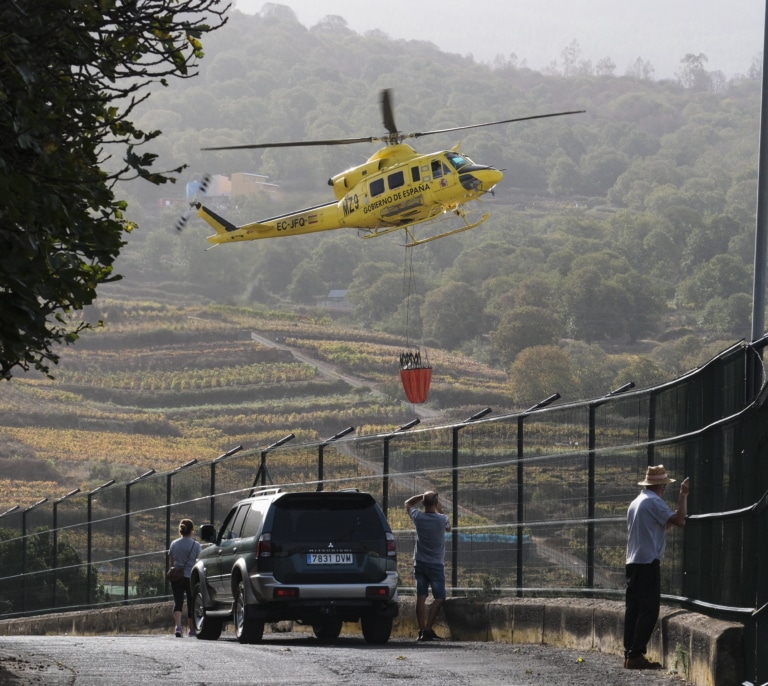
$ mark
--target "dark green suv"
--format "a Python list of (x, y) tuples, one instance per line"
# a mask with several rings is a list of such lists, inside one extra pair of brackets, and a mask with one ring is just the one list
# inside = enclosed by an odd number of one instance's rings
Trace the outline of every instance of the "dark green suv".
[(201, 527), (202, 549), (191, 575), (197, 638), (214, 641), (220, 636), (224, 621), (233, 620), (237, 638), (242, 643), (256, 643), (262, 640), (265, 623), (289, 620), (312, 626), (315, 634), (320, 640), (333, 640), (340, 634), (343, 622), (360, 622), (364, 639), (370, 643), (385, 643), (390, 637), (393, 619), (397, 614), (397, 571), (395, 539), (383, 513), (370, 494), (356, 491), (283, 492), (273, 488), (236, 503), (217, 533), (211, 524)]

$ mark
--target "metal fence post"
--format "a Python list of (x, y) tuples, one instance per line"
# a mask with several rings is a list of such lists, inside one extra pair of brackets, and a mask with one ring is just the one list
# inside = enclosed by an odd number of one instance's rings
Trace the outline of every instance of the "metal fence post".
[(76, 488), (52, 503), (53, 513), (52, 529), (53, 533), (52, 552), (53, 581), (52, 596), (52, 604), (54, 608), (57, 607), (57, 581), (58, 573), (57, 574), (58, 563), (58, 504), (70, 497), (79, 493), (81, 489)]
[(323, 491), (324, 471), (324, 448), (332, 442), (339, 439), (355, 430), (353, 426), (348, 427), (325, 441), (318, 446), (318, 485), (316, 489), (318, 491)]
[(648, 424), (647, 465), (650, 466), (655, 463), (655, 448), (654, 444), (656, 433), (657, 394), (652, 391), (649, 395), (649, 409)]
[(43, 498), (22, 511), (22, 611), (26, 611), (27, 607), (27, 542), (26, 517), (29, 512), (48, 501), (48, 498)]
[(87, 596), (87, 603), (90, 607), (93, 601), (92, 594), (93, 581), (92, 566), (92, 499), (95, 494), (115, 483), (115, 479), (112, 479), (94, 489), (87, 494)]
[(281, 446), (296, 437), (294, 433), (291, 433), (283, 438), (272, 444), (263, 450), (260, 455), (260, 464), (252, 485), (251, 495), (253, 494), (257, 484), (263, 487), (266, 486), (267, 478), (272, 481), (271, 476), (269, 476), (266, 460), (267, 454), (273, 450)]

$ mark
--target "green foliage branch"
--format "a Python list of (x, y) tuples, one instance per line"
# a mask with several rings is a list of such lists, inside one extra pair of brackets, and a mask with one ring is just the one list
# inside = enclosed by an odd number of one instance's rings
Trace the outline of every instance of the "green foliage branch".
[(74, 342), (87, 324), (71, 316), (95, 299), (97, 285), (121, 278), (113, 272), (113, 263), (133, 225), (125, 216), (126, 203), (114, 196), (115, 182), (139, 177), (158, 185), (172, 180), (182, 168), (160, 173), (150, 170), (158, 156), (141, 148), (158, 137), (160, 131), (143, 131), (130, 120), (135, 108), (149, 96), (148, 85), (159, 82), (166, 86), (168, 76), (191, 78), (202, 53), (201, 35), (224, 25), (227, 6), (220, 0), (10, 0), (0, 5), (0, 250), (0, 377), (10, 378), (12, 370), (33, 368), (48, 374), (50, 363), (58, 363), (55, 345)]

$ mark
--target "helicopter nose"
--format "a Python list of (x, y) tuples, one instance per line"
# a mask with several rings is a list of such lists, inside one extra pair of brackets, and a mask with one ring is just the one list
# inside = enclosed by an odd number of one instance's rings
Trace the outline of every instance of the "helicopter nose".
[(503, 174), (501, 171), (494, 168), (489, 168), (483, 172), (483, 176), (481, 179), (483, 186), (483, 190), (490, 190), (498, 184), (503, 178)]
[(465, 170), (460, 176), (461, 185), (468, 190), (480, 193), (488, 192), (496, 186), (503, 178), (503, 173), (495, 168), (475, 166), (473, 168)]

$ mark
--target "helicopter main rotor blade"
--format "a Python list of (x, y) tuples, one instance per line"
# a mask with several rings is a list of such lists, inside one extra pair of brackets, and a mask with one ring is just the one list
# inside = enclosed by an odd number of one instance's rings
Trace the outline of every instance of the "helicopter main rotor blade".
[(334, 139), (310, 141), (294, 141), (274, 143), (250, 144), (228, 146), (204, 147), (200, 149), (204, 151), (259, 149), (294, 147), (322, 146), (380, 142), (389, 140), (388, 136), (379, 136), (377, 137), (366, 137), (343, 139)]
[(382, 114), (385, 128), (389, 131), (389, 135), (339, 139), (332, 139), (309, 141), (291, 141), (275, 143), (250, 144), (227, 146), (203, 147), (204, 151), (264, 149), (295, 147), (328, 146), (383, 142), (389, 144), (399, 143), (407, 139), (496, 125), (583, 113), (587, 110), (570, 111), (528, 116), (430, 131), (405, 134), (400, 134), (397, 129), (395, 123), (390, 89), (384, 89), (381, 95)]
[(398, 136), (398, 131), (395, 123), (392, 102), (391, 91), (390, 89), (386, 89), (381, 92), (381, 102), (383, 121), (385, 128), (394, 136)]
[(409, 134), (403, 136), (403, 139), (412, 138), (416, 138), (436, 134), (452, 132), (502, 124), (532, 120), (583, 113), (587, 110), (579, 110), (577, 111), (570, 111), (538, 115), (534, 115), (503, 120), (443, 129), (423, 132), (416, 132)]

